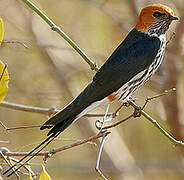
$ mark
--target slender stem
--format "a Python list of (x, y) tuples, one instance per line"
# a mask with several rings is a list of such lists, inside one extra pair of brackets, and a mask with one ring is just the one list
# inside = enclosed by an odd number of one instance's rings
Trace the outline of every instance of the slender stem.
[[(47, 154), (54, 154), (58, 152), (66, 150), (80, 145), (93, 141), (104, 136), (104, 134), (108, 134), (107, 135), (111, 132), (103, 132), (105, 133), (100, 133), (90, 137), (80, 140), (77, 141), (73, 143), (66, 145), (56, 148), (52, 149), (53, 150), (42, 152), (37, 153), (39, 154), (34, 153), (33, 153), (28, 156), (34, 156), (36, 154), (36, 156), (45, 156)], [(3, 152), (4, 156), (24, 156), (28, 154), (30, 152), (12, 152), (6, 151), (8, 152)], [(2, 157), (1, 155), (0, 153), (0, 157)]]
[(158, 122), (145, 112), (143, 110), (139, 110), (140, 113), (147, 119), (152, 123), (153, 123), (155, 127), (159, 129), (159, 131), (163, 134), (172, 142), (176, 145), (180, 145), (184, 146), (184, 142), (180, 141), (177, 140), (173, 137), (166, 131), (162, 128)]
[(102, 153), (102, 152), (106, 138), (108, 134), (107, 135), (107, 131), (103, 136), (101, 141), (99, 149), (97, 158), (96, 165), (95, 169), (100, 176), (105, 180), (108, 180), (105, 176), (100, 169), (100, 161)]
[(27, 5), (37, 14), (50, 26), (52, 30), (56, 32), (70, 44), (84, 60), (88, 63), (92, 70), (98, 71), (98, 67), (97, 64), (90, 60), (90, 58), (80, 49), (78, 45), (63, 32), (60, 27), (59, 27), (50, 19), (34, 4), (29, 0), (21, 0)]
[(10, 44), (19, 44), (25, 48), (27, 49), (28, 47), (26, 44), (17, 40), (2, 40), (4, 41), (0, 41), (0, 43), (8, 44), (12, 43)]
[[(28, 112), (37, 113), (44, 114), (49, 116), (53, 115), (58, 112), (61, 111), (52, 107), (50, 108), (44, 108), (32, 106), (25, 105), (13, 103), (11, 102), (3, 101), (0, 103), (0, 107), (2, 107), (16, 110)], [(104, 117), (104, 116), (103, 112), (102, 114), (86, 114), (83, 116), (88, 117)], [(110, 117), (114, 114), (112, 113), (108, 113), (107, 116)], [(1, 123), (3, 122), (0, 122), (1, 126), (2, 125)]]
[(170, 93), (172, 93), (176, 91), (176, 88), (171, 88), (173, 89), (166, 90), (162, 93), (160, 94), (154, 95), (156, 96), (147, 97), (147, 98), (144, 105), (143, 104), (142, 109), (144, 109), (148, 103), (148, 102), (152, 100), (160, 97), (166, 95)]
[(118, 121), (118, 122), (108, 126), (103, 127), (102, 130), (109, 129), (109, 128), (113, 128), (126, 121), (133, 117), (133, 114), (130, 115), (126, 118), (122, 120)]
[(102, 120), (100, 130), (101, 132), (104, 125), (108, 112), (110, 107), (110, 103), (108, 103), (105, 113), (105, 114)]
[[(7, 158), (3, 153), (1, 150), (0, 153), (1, 157), (3, 157), (4, 161), (5, 161), (11, 169), (12, 165)], [(19, 179), (20, 180), (20, 177), (18, 173), (16, 171), (15, 174), (18, 180)], [(13, 168), (12, 168), (13, 170), (15, 169)]]
[(148, 97), (148, 100), (150, 100), (161, 97), (162, 96), (166, 95), (170, 93), (174, 93), (172, 92), (176, 91), (176, 88), (171, 88), (173, 89), (166, 90), (162, 93), (151, 97)]

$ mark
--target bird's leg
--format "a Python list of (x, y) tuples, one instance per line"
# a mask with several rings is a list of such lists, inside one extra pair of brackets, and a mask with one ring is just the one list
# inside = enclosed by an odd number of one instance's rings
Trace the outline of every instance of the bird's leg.
[(140, 117), (141, 115), (142, 114), (138, 111), (142, 109), (140, 106), (136, 105), (134, 101), (133, 101), (131, 97), (128, 101), (128, 102), (132, 107), (133, 105), (134, 110), (134, 114), (133, 112), (134, 117)]
[(100, 169), (100, 162), (102, 151), (106, 138), (108, 134), (106, 132), (102, 138), (99, 149), (96, 163), (95, 169), (100, 176), (105, 180), (108, 180), (104, 175)]

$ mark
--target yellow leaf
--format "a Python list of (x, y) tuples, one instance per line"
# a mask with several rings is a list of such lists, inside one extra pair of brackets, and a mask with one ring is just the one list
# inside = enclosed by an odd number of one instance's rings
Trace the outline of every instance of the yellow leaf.
[(29, 179), (27, 180), (33, 180), (31, 173), (29, 173)]
[(4, 62), (0, 61), (0, 102), (3, 100), (6, 95), (6, 94), (8, 90), (9, 74), (8, 76), (7, 66), (2, 63)]
[(3, 22), (1, 16), (0, 19), (0, 46), (3, 39), (4, 31), (4, 27)]
[(39, 180), (51, 180), (50, 176), (45, 169), (45, 166), (42, 166), (43, 169), (40, 175)]

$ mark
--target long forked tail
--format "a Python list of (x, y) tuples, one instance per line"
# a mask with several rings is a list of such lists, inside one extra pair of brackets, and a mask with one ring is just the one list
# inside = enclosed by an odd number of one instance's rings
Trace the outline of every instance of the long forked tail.
[[(11, 169), (12, 171), (8, 176), (8, 177), (15, 173), (18, 170), (32, 159), (42, 150), (49, 144), (63, 131), (73, 122), (79, 118), (90, 110), (96, 106), (101, 103), (101, 100), (94, 97), (95, 92), (93, 88), (90, 83), (81, 94), (72, 102), (66, 107), (57, 114), (44, 123), (42, 127), (40, 128), (41, 130), (52, 127), (53, 128), (49, 131), (48, 136), (45, 140), (36, 147), (14, 165), (4, 172), (3, 175), (8, 173)], [(24, 163), (15, 169), (16, 165), (17, 164), (22, 163), (23, 160), (25, 162)], [(32, 156), (30, 157), (28, 159), (28, 156)], [(36, 153), (34, 152), (37, 151)]]

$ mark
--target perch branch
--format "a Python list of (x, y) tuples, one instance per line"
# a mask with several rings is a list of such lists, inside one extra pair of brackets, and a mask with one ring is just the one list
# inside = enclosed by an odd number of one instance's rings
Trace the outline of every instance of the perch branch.
[[(49, 116), (53, 115), (58, 112), (60, 111), (60, 110), (53, 108), (54, 107), (48, 108), (42, 108), (33, 106), (29, 106), (20, 104), (13, 103), (5, 101), (2, 101), (0, 104), (1, 107), (17, 110), (22, 111), (28, 112), (37, 113), (43, 114)], [(105, 115), (103, 114), (86, 114), (83, 116), (88, 117), (102, 117)], [(112, 116), (112, 114), (110, 113), (106, 116)]]

